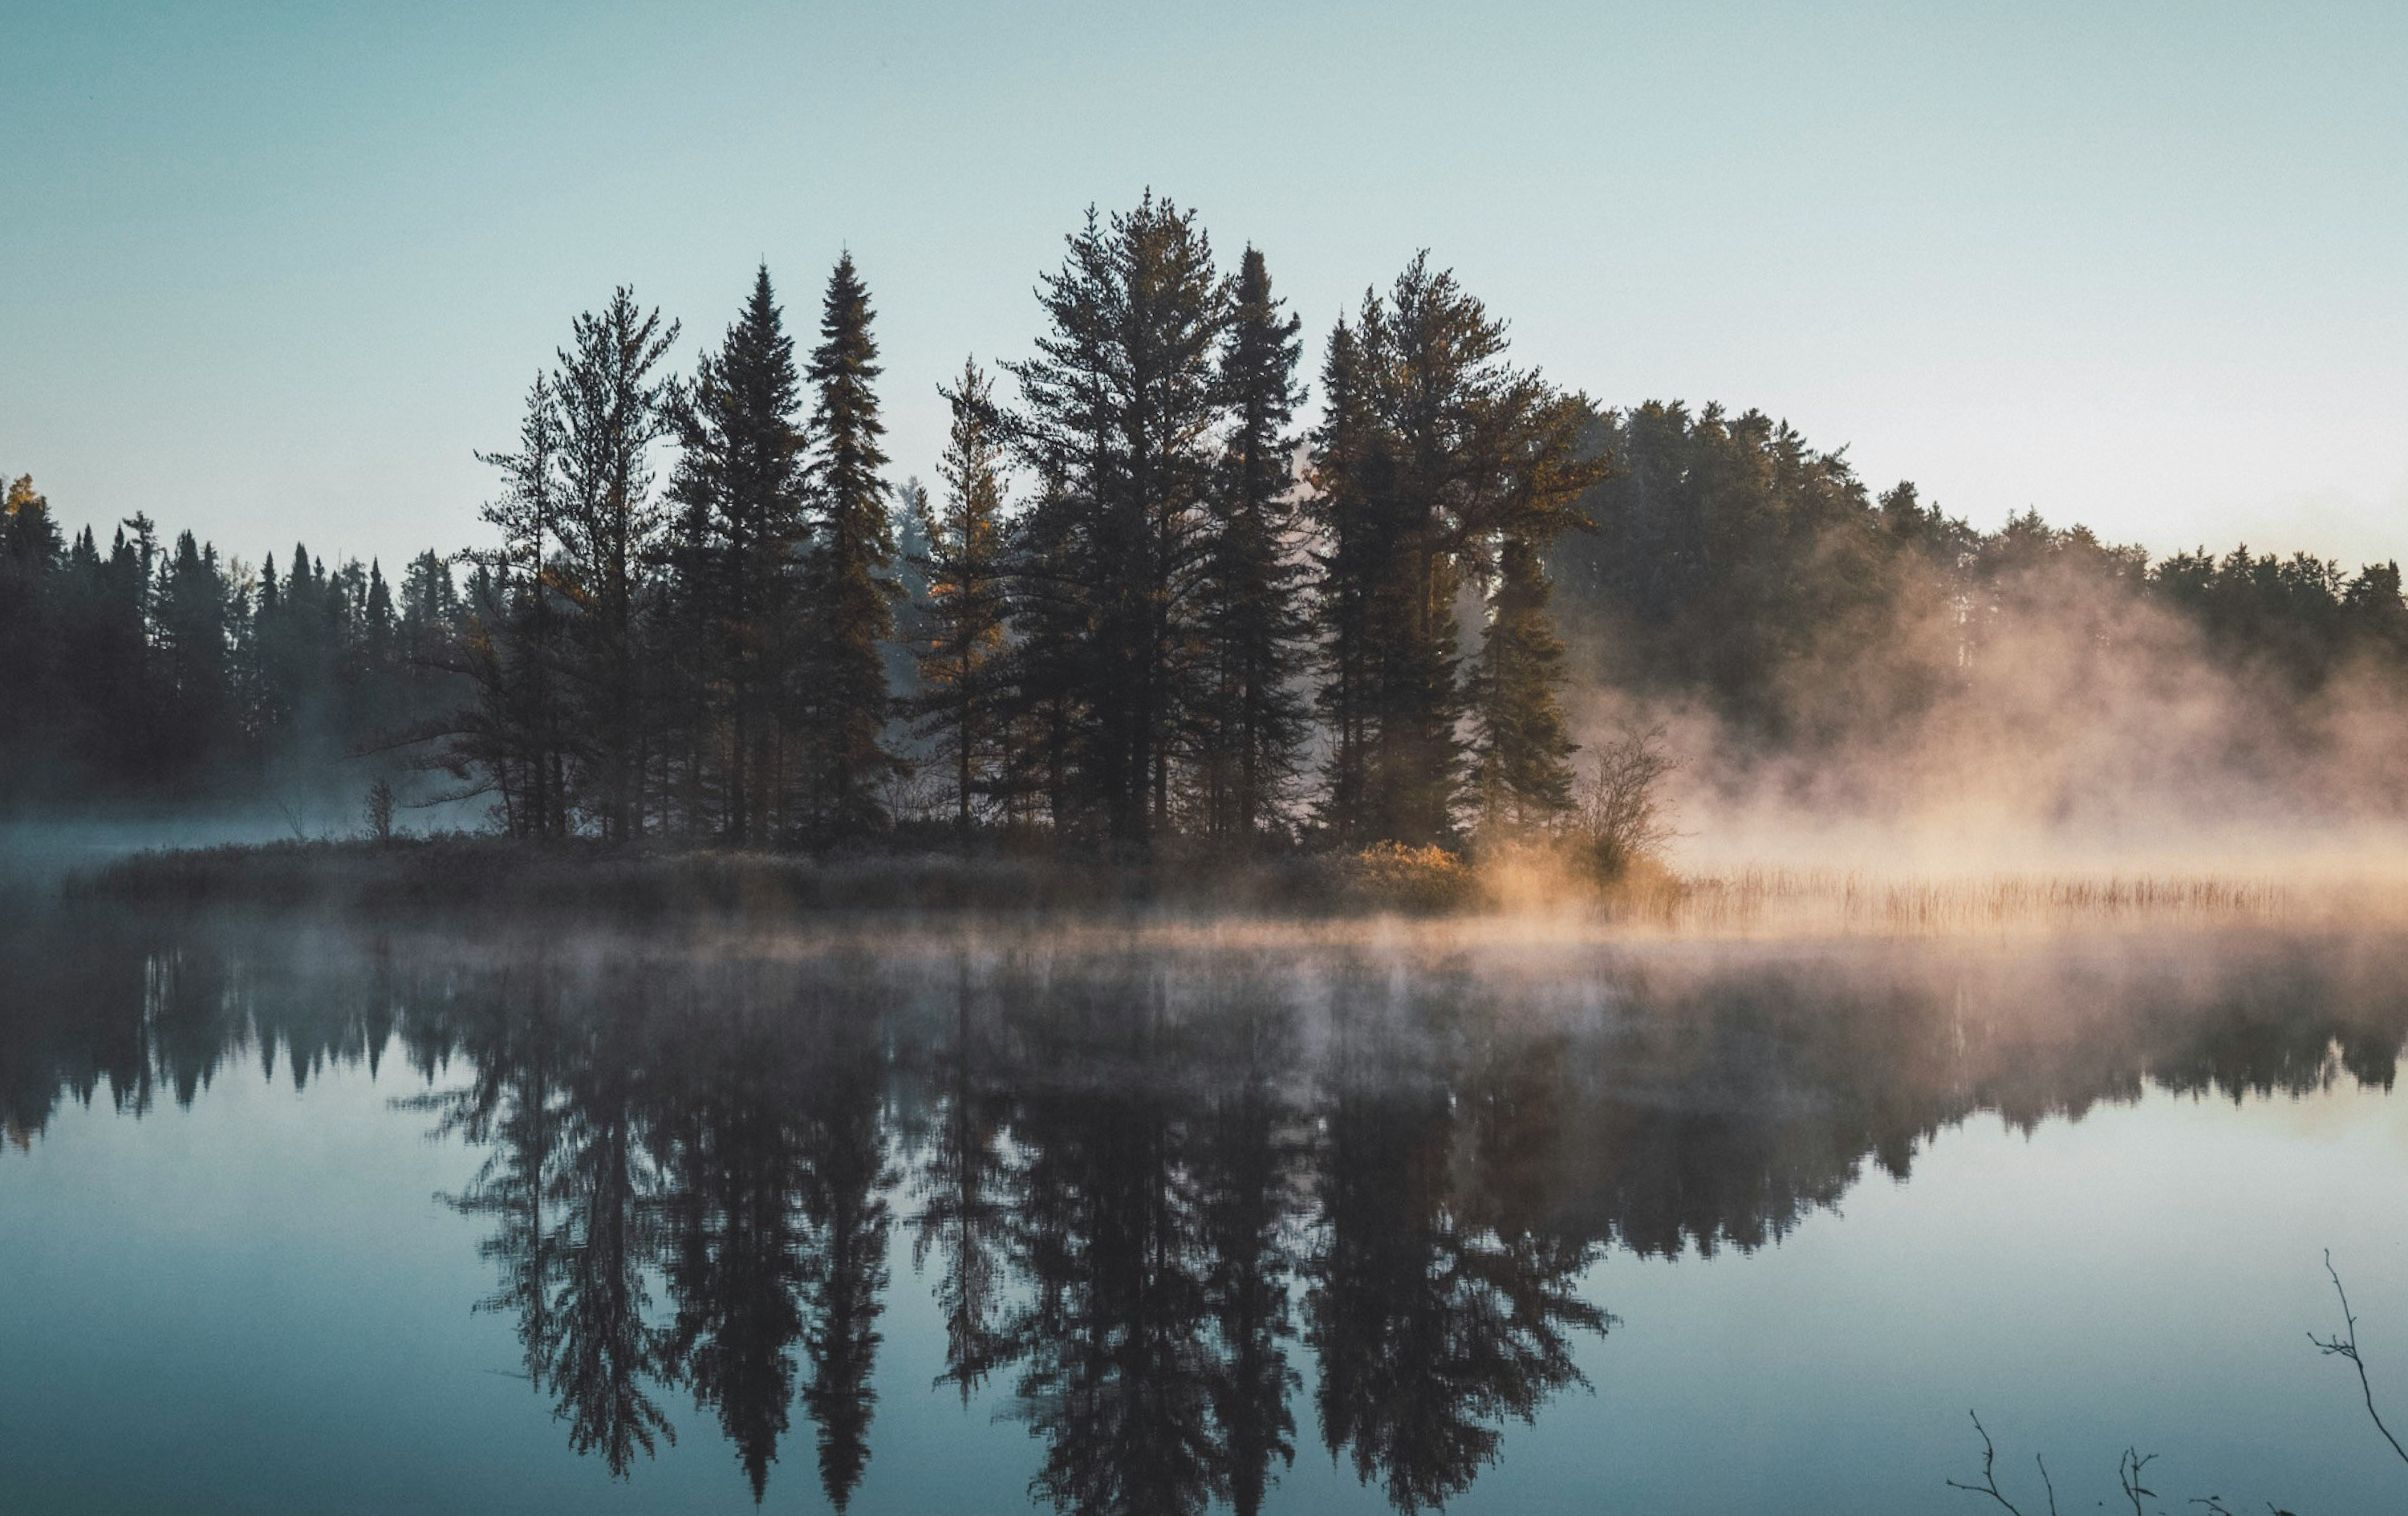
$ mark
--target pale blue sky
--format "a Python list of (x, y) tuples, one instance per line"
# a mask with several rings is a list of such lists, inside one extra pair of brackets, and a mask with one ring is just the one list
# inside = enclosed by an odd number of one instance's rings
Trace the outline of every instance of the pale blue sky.
[(33, 471), (71, 523), (144, 511), (251, 559), (304, 535), (317, 552), (385, 556), (469, 543), (490, 480), (470, 451), (509, 443), (522, 391), (580, 310), (623, 280), (687, 325), (680, 363), (724, 328), (762, 257), (802, 325), (839, 249), (851, 246), (879, 305), (896, 476), (930, 472), (943, 417), (934, 388), (963, 358), (1024, 354), (1037, 328), (1031, 287), (1087, 204), (1125, 206), (1149, 184), (1199, 209), (1226, 255), (1254, 240), (1317, 344), (1332, 318), (1425, 244), (1512, 325), (1518, 356), (1612, 404), (1655, 397), (1763, 407), (1849, 454), (1876, 485), (1905, 476), (1983, 526), (2026, 505), (2163, 550), (2202, 541), (2408, 558), (2408, 5), (1642, 5), (155, 6), (0, 2), (0, 469)]

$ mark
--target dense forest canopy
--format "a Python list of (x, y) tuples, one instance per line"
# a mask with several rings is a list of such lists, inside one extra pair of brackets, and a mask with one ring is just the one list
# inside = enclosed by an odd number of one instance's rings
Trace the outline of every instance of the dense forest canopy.
[(1151, 195), (1127, 212), (1088, 217), (1037, 290), (1041, 329), (1025, 357), (966, 366), (942, 390), (953, 421), (933, 489), (896, 481), (884, 449), (874, 304), (849, 253), (825, 282), (814, 344), (800, 352), (767, 267), (689, 375), (666, 367), (679, 327), (620, 288), (534, 379), (511, 449), (480, 455), (497, 472), (486, 541), (402, 565), (232, 556), (142, 515), (69, 535), (30, 478), (7, 486), (0, 540), (0, 808), (18, 813), (355, 799), (375, 784), (411, 807), (469, 801), (511, 835), (826, 847), (915, 830), (1147, 850), (1173, 838), (1230, 851), (1390, 841), (1458, 846), (1555, 828), (1575, 810), (1584, 736), (1679, 712), (1691, 760), (1729, 785), (1780, 783), (1820, 801), (1903, 807), (2019, 754), (2034, 815), (2077, 816), (2086, 790), (2244, 783), (2296, 796), (2301, 809), (2397, 810), (2408, 625), (2398, 567), (2200, 550), (2161, 559), (2024, 514), (1987, 533), (1944, 514), (1904, 482), (1875, 496), (1844, 459), (1762, 413), (1659, 402), (1609, 409), (1512, 363), (1505, 323), (1422, 257), (1327, 333), (1309, 391), (1301, 327), (1252, 245), (1227, 268), (1194, 211)]

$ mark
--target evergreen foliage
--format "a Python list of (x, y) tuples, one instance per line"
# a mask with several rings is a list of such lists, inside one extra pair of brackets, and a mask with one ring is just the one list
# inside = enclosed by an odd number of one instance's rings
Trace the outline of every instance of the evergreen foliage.
[[(1431, 270), (1417, 255), (1384, 296), (1367, 295), (1352, 330), (1341, 327), (1324, 364), (1329, 411), (1314, 453), (1314, 474), (1324, 537), (1323, 598), (1334, 607), (1322, 705), (1335, 726), (1327, 823), (1342, 837), (1427, 845), (1455, 839), (1462, 799), (1467, 689), (1458, 669), (1463, 592), (1497, 575), (1504, 543), (1519, 544), (1524, 599), (1544, 545), (1575, 522), (1578, 497), (1605, 471), (1580, 445), (1587, 405), (1504, 363), (1505, 329), (1446, 272)], [(1536, 713), (1494, 712), (1483, 728), (1491, 743), (1550, 742)], [(1536, 775), (1549, 759), (1537, 750), (1496, 753), (1488, 771)], [(1492, 695), (1520, 699), (1519, 685), (1491, 682)]]
[(1305, 396), (1296, 381), (1301, 323), (1274, 297), (1262, 253), (1249, 246), (1242, 254), (1219, 360), (1220, 398), (1227, 412), (1226, 434), (1213, 484), (1198, 597), (1198, 626), (1205, 666), (1192, 736), (1200, 812), (1196, 824), (1207, 836), (1250, 844), (1276, 816), (1307, 734), (1308, 708), (1294, 676), (1311, 628), (1303, 601), (1305, 565), (1299, 553), (1290, 421)]
[(882, 470), (889, 461), (880, 443), (884, 431), (873, 385), (880, 373), (867, 295), (848, 252), (832, 271), (824, 298), (820, 344), (811, 354), (806, 375), (816, 396), (810, 431), (816, 455), (810, 466), (810, 502), (817, 520), (807, 573), (809, 619), (803, 671), (811, 730), (808, 788), (811, 830), (816, 836), (842, 839), (882, 830), (890, 823), (879, 789), (903, 764), (883, 744), (890, 705), (882, 645), (893, 638), (895, 539)]
[(924, 491), (916, 498), (914, 534), (926, 543), (914, 564), (925, 582), (912, 639), (920, 688), (909, 706), (922, 736), (933, 741), (953, 787), (955, 829), (967, 837), (979, 804), (1000, 794), (1007, 608), (1004, 549), (1004, 451), (991, 382), (974, 361), (967, 361), (956, 383), (942, 392), (952, 411), (948, 442), (938, 469), (944, 490), (941, 507), (932, 509)]
[(559, 413), (560, 584), (572, 612), (566, 646), (577, 739), (571, 750), (584, 769), (593, 817), (605, 840), (625, 841), (641, 829), (652, 688), (642, 645), (643, 621), (654, 612), (655, 569), (665, 514), (652, 494), (652, 445), (669, 432), (673, 386), (668, 375), (655, 373), (678, 335), (678, 325), (638, 309), (630, 289), (621, 285), (602, 311), (576, 318), (570, 349), (561, 350), (553, 389)]
[(1141, 849), (1170, 824), (1172, 769), (1203, 688), (1198, 619), (1221, 388), (1213, 359), (1226, 320), (1226, 289), (1213, 268), (1209, 239), (1192, 213), (1149, 194), (1135, 209), (1100, 222), (1092, 211), (1059, 271), (1044, 277), (1039, 293), (1048, 327), (1031, 359), (1005, 366), (1020, 384), (1024, 406), (1013, 421), (1017, 455), (1041, 482), (1039, 500), (1022, 541), (1018, 576), (1032, 605), (1030, 675), (1046, 727), (1048, 804), (1055, 825), (1073, 831), (1099, 830), (1115, 844)]
[[(478, 455), (503, 475), (503, 490), (481, 513), (501, 538), (497, 547), (468, 556), (477, 569), (468, 600), (472, 609), (459, 667), (475, 681), (480, 698), (475, 710), (463, 712), (453, 729), (452, 771), (461, 778), (480, 770), (499, 797), (505, 824), (514, 834), (540, 838), (565, 837), (568, 830), (567, 716), (563, 697), (561, 634), (571, 607), (563, 592), (564, 502), (558, 477), (563, 435), (552, 381), (539, 373), (529, 389), (516, 453)], [(294, 575), (301, 573), (307, 558), (296, 548)]]
[(1536, 549), (1517, 535), (1501, 541), (1479, 668), (1473, 683), (1473, 797), (1482, 830), (1508, 834), (1538, 830), (1558, 821), (1572, 806), (1572, 743), (1559, 700), (1565, 649), (1547, 614), (1551, 589)]
[(792, 623), (804, 597), (798, 570), (810, 530), (805, 506), (806, 438), (796, 420), (801, 385), (766, 265), (717, 354), (704, 354), (677, 419), (681, 453), (670, 495), (684, 512), (691, 548), (678, 565), (677, 600), (697, 636), (685, 675), (704, 697), (702, 718), (708, 729), (692, 762), (706, 771), (720, 817), (714, 830), (735, 845), (775, 838), (781, 830), (789, 752), (808, 715), (795, 696), (800, 645)]
[[(1452, 847), (1576, 826), (1571, 687), (1683, 701), (1719, 715), (1731, 740), (1795, 751), (1899, 732), (2010, 662), (2033, 628), (2110, 651), (2149, 613), (2215, 669), (2273, 764), (2281, 744), (2375, 742), (2314, 703), (2329, 691), (2408, 696), (2408, 610), (2397, 567), (2203, 549), (2157, 560), (2027, 513), (1986, 534), (1945, 515), (1906, 483), (1872, 497), (1846, 461), (1763, 413), (1657, 402), (1609, 412), (1511, 362), (1504, 324), (1424, 255), (1335, 325), (1321, 351), (1318, 418), (1298, 437), (1300, 330), (1254, 246), (1225, 274), (1195, 213), (1150, 192), (1128, 211), (1088, 215), (1037, 288), (1040, 333), (999, 389), (975, 363), (941, 390), (952, 414), (935, 496), (905, 486), (898, 543), (869, 292), (848, 254), (826, 282), (816, 345), (800, 364), (765, 266), (722, 339), (681, 383), (667, 369), (679, 328), (620, 287), (534, 380), (512, 448), (479, 455), (499, 474), (483, 545), (398, 568), (292, 550), (248, 564), (142, 514), (69, 534), (28, 477), (0, 498), (0, 809), (244, 798), (351, 817), (379, 781), (398, 809), (481, 798), (511, 836), (824, 847), (890, 833), (968, 845), (983, 830), (1083, 850)], [(841, 1437), (828, 1451), (831, 1491), (848, 1488)]]

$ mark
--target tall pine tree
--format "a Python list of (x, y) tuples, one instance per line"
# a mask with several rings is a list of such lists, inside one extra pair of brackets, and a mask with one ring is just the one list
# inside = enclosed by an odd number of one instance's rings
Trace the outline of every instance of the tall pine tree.
[(816, 395), (811, 422), (810, 498), (818, 520), (810, 564), (806, 688), (811, 726), (808, 799), (814, 834), (825, 840), (882, 830), (889, 822), (880, 787), (902, 764), (883, 743), (890, 704), (881, 644), (893, 635), (895, 541), (882, 470), (888, 460), (880, 443), (884, 431), (873, 385), (880, 373), (868, 296), (847, 252), (832, 272), (824, 299), (820, 343), (810, 356), (806, 375)]
[(1001, 738), (1005, 628), (1003, 449), (991, 383), (974, 361), (967, 361), (957, 384), (942, 391), (952, 416), (946, 449), (938, 468), (944, 489), (942, 504), (928, 513), (920, 528), (928, 547), (919, 566), (927, 588), (912, 642), (922, 687), (911, 704), (922, 735), (935, 742), (947, 765), (954, 794), (956, 830), (967, 836), (980, 797), (994, 794)]
[(1050, 681), (1055, 826), (1079, 828), (1095, 816), (1114, 842), (1142, 849), (1169, 822), (1172, 768), (1196, 711), (1204, 661), (1199, 653), (1198, 599), (1221, 391), (1213, 359), (1226, 317), (1226, 287), (1213, 270), (1210, 242), (1193, 214), (1149, 194), (1136, 209), (1101, 224), (1092, 212), (1059, 273), (1045, 276), (1039, 294), (1051, 328), (1032, 359), (1007, 367), (1020, 383), (1025, 408), (1014, 420), (1015, 446), (1040, 484), (1022, 564), (1029, 671)]
[(1564, 650), (1547, 613), (1551, 588), (1537, 551), (1521, 536), (1507, 536), (1500, 544), (1473, 691), (1473, 797), (1483, 832), (1506, 836), (1542, 828), (1572, 808), (1571, 743), (1559, 700)]
[(703, 355), (678, 420), (682, 452), (670, 493), (695, 518), (698, 548), (680, 591), (704, 629), (712, 720), (722, 729), (716, 741), (723, 835), (738, 845), (774, 835), (789, 740), (800, 715), (782, 696), (789, 687), (798, 643), (792, 622), (800, 608), (796, 567), (810, 528), (806, 515), (805, 436), (796, 418), (801, 397), (792, 341), (763, 266), (743, 310), (716, 354)]
[(655, 372), (678, 334), (678, 325), (638, 309), (630, 288), (620, 286), (601, 312), (579, 316), (554, 383), (559, 405), (564, 588), (576, 612), (570, 641), (591, 809), (606, 840), (625, 841), (642, 829), (647, 729), (647, 671), (640, 636), (663, 513), (653, 497), (649, 451), (669, 427), (670, 380)]
[[(1458, 595), (1493, 578), (1504, 541), (1539, 553), (1571, 519), (1578, 494), (1603, 474), (1603, 464), (1579, 453), (1585, 404), (1504, 363), (1505, 329), (1446, 272), (1429, 270), (1426, 255), (1414, 258), (1385, 296), (1367, 296), (1352, 336), (1331, 343), (1330, 408), (1314, 457), (1323, 532), (1324, 592), (1333, 628), (1330, 677), (1322, 702), (1339, 720), (1330, 818), (1342, 836), (1421, 845), (1455, 841), (1465, 771), (1461, 726), (1468, 696), (1458, 670)], [(1500, 719), (1490, 728), (1510, 744), (1544, 724)], [(1537, 753), (1512, 751), (1500, 760), (1523, 773), (1542, 766)]]
[(1291, 419), (1303, 396), (1295, 381), (1300, 323), (1273, 297), (1263, 255), (1250, 245), (1242, 255), (1220, 359), (1220, 383), (1228, 427), (1213, 485), (1198, 599), (1198, 619), (1207, 668), (1194, 727), (1201, 821), (1210, 835), (1249, 843), (1272, 817), (1306, 733), (1307, 706), (1294, 681), (1307, 625), (1300, 602), (1303, 570), (1295, 552)]
[[(455, 717), (455, 771), (472, 763), (487, 771), (499, 791), (506, 823), (516, 835), (562, 838), (569, 826), (567, 716), (564, 701), (562, 636), (570, 606), (563, 593), (566, 498), (559, 476), (563, 425), (552, 382), (538, 373), (525, 400), (517, 452), (477, 455), (504, 476), (502, 492), (483, 508), (482, 516), (501, 536), (498, 548), (469, 556), (481, 571), (471, 581), (467, 633), (460, 652), (460, 670), (471, 675), (480, 693), (477, 707)], [(307, 560), (296, 548), (293, 579), (299, 580)]]

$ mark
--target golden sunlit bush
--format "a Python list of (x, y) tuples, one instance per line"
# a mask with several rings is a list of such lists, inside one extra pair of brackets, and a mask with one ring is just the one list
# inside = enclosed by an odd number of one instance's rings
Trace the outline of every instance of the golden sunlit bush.
[(1474, 901), (1477, 884), (1474, 874), (1457, 855), (1437, 845), (1415, 848), (1398, 842), (1383, 842), (1361, 851), (1347, 861), (1350, 890), (1360, 902), (1375, 908), (1410, 912), (1437, 912), (1457, 909)]

